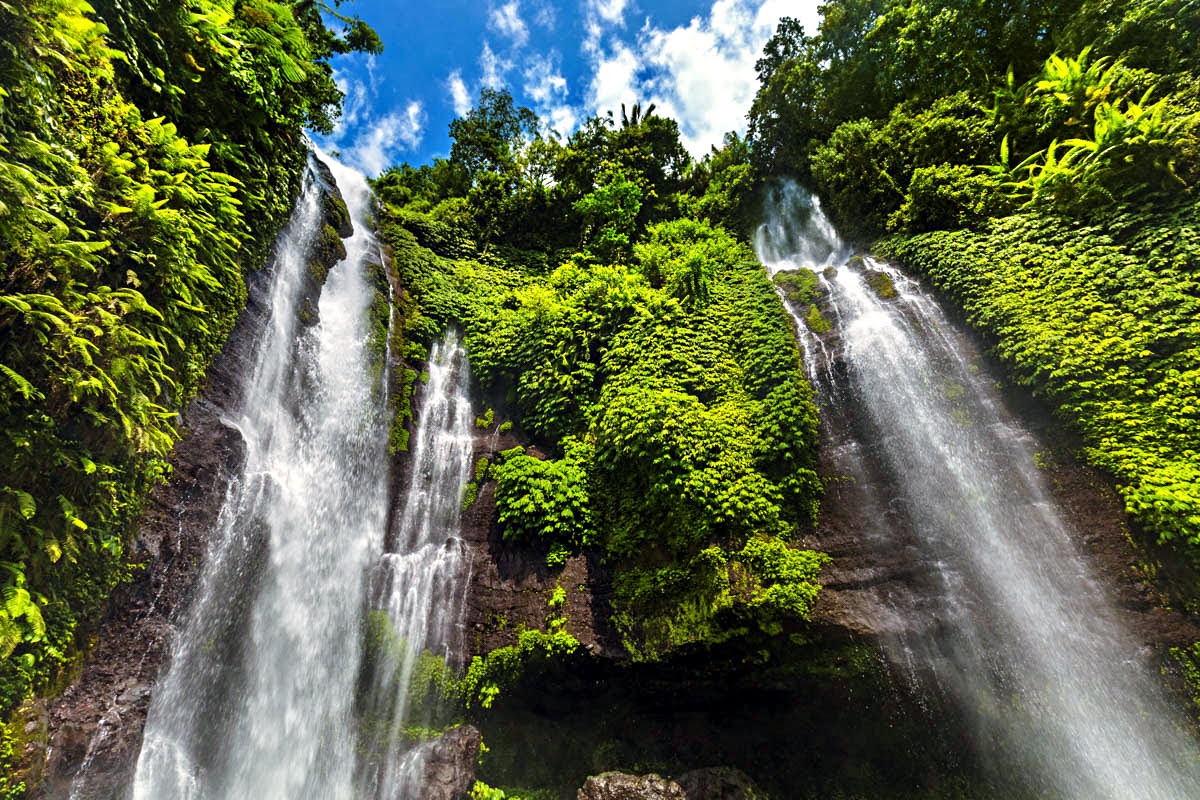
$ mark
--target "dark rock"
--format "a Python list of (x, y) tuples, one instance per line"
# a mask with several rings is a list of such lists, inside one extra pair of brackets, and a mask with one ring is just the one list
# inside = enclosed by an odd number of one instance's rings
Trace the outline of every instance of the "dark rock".
[(688, 797), (678, 783), (663, 778), (655, 774), (637, 776), (619, 772), (609, 772), (596, 776), (589, 777), (577, 795), (578, 800), (687, 800)]
[(735, 768), (724, 767), (693, 770), (680, 776), (676, 780), (682, 789), (687, 800), (766, 800), (766, 794), (743, 772)]
[(308, 258), (306, 272), (302, 275), (298, 316), (303, 325), (314, 325), (319, 318), (317, 309), (320, 295), (328, 276), (329, 270), (346, 257), (345, 246), (337, 231), (330, 224), (325, 224), (317, 236), (311, 248)]
[(469, 725), (462, 725), (451, 730), (435, 741), (427, 744), (428, 749), (423, 787), (419, 795), (423, 800), (461, 800), (469, 795), (475, 783), (475, 766), (479, 756), (482, 739), (479, 730)]
[(314, 159), (316, 172), (319, 177), (324, 190), (322, 198), (324, 220), (342, 238), (349, 237), (353, 232), (353, 226), (349, 213), (332, 172), (326, 164), (318, 159)]

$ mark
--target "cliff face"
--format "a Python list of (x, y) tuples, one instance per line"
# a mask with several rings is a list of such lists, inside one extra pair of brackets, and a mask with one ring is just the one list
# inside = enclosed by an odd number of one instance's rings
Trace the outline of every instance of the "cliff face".
[[(173, 452), (171, 480), (157, 487), (137, 528), (131, 561), (145, 565), (113, 597), (78, 676), (57, 696), (36, 700), (18, 711), (12, 724), (20, 727), (25, 747), (18, 763), (30, 796), (52, 799), (72, 797), (73, 785), (79, 777), (75, 797), (93, 800), (122, 797), (136, 764), (154, 682), (169, 656), (173, 624), (186, 606), (204, 558), (208, 536), (214, 528), (230, 477), (239, 471), (245, 456), (245, 445), (238, 431), (227, 423), (242, 402), (241, 387), (270, 310), (266, 306), (269, 275), (264, 271), (248, 275), (248, 302), (238, 322), (208, 374), (205, 388), (182, 415), (182, 438)], [(302, 309), (314, 308), (327, 273), (345, 254), (340, 237), (350, 234), (349, 220), (332, 176), (320, 162), (313, 161), (324, 190), (324, 232), (313, 249)]]

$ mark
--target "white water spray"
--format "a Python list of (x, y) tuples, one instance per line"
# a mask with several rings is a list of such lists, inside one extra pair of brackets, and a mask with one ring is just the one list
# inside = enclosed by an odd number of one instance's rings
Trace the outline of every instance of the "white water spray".
[(320, 179), (310, 168), (294, 217), (279, 239), (269, 298), (269, 318), (245, 382), (243, 407), (229, 422), (241, 432), (246, 444), (245, 467), (229, 488), (189, 612), (174, 640), (170, 665), (155, 690), (133, 786), (133, 800), (214, 800), (221, 798), (352, 800), (355, 751), (353, 704), (368, 565), (377, 558), (383, 540), (388, 469), (382, 395), (370, 377), (366, 316), (374, 292), (366, 277), (366, 262), (376, 246), (366, 220), (371, 195), (363, 175), (330, 161), (355, 226), (344, 261), (332, 269), (320, 300), (320, 322), (309, 330), (298, 325), (297, 306), (308, 254), (322, 224)]

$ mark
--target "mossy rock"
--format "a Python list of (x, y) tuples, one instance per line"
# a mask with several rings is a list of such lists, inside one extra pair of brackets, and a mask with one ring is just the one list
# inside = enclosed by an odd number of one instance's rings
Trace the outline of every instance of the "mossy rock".
[(853, 268), (859, 268), (865, 266), (865, 261), (863, 257), (859, 255), (852, 256), (846, 263), (846, 266)]
[(823, 316), (816, 305), (812, 303), (807, 314), (804, 319), (806, 325), (812, 333), (820, 334), (827, 333), (832, 329), (832, 325), (828, 319)]
[(837, 268), (832, 265), (826, 267), (823, 271), (823, 275), (827, 280), (831, 280), (835, 278), (837, 274)]
[(312, 300), (305, 298), (303, 301), (297, 314), (298, 319), (303, 325), (308, 326), (314, 325), (319, 319), (319, 314), (315, 305)]
[(889, 300), (894, 299), (897, 295), (894, 285), (889, 275), (879, 271), (869, 270), (865, 273), (866, 281), (872, 290), (880, 299)]
[(772, 278), (774, 284), (782, 290), (787, 300), (797, 305), (804, 305), (813, 302), (818, 293), (818, 279), (815, 273), (806, 269), (779, 271)]
[[(314, 246), (313, 256), (310, 262), (310, 272), (314, 269), (314, 264), (323, 267), (327, 276), (327, 271), (346, 257), (346, 250), (342, 239), (331, 225), (325, 224), (322, 229)], [(325, 276), (319, 277), (319, 283), (324, 284)], [(313, 277), (317, 277), (315, 271)]]
[(353, 225), (349, 211), (342, 197), (338, 194), (329, 192), (324, 195), (323, 202), (323, 216), (326, 223), (343, 239), (353, 234)]

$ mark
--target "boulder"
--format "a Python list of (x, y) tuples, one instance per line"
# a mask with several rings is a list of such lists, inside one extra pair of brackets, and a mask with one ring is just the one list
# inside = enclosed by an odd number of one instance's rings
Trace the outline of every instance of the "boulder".
[(427, 744), (428, 752), (425, 762), (425, 772), (422, 790), (419, 796), (424, 800), (461, 800), (469, 795), (475, 783), (475, 767), (479, 755), (482, 738), (478, 729), (469, 725), (462, 725), (447, 732), (440, 738)]
[(608, 772), (600, 775), (589, 777), (577, 795), (578, 800), (686, 800), (686, 795), (678, 783), (653, 774), (638, 776), (617, 772)]

